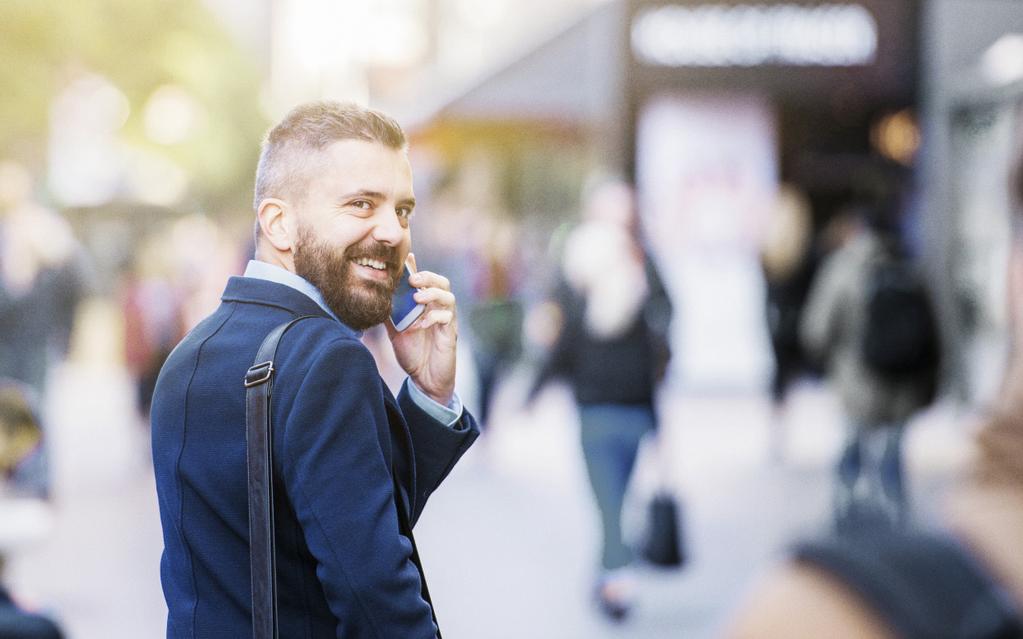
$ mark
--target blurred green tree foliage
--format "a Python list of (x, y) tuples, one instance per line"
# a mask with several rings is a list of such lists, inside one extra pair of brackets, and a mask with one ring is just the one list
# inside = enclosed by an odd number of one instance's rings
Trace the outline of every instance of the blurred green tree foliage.
[[(260, 70), (199, 0), (2, 0), (0, 8), (0, 84), (4, 90), (0, 105), (0, 157), (14, 157), (38, 168), (45, 160), (50, 104), (66, 85), (84, 71), (102, 75), (126, 94), (132, 111), (120, 135), (127, 143), (166, 155), (187, 171), (191, 178), (190, 194), (195, 204), (213, 214), (247, 205), (260, 137), (268, 124), (259, 108)], [(188, 136), (168, 145), (147, 138), (144, 123), (144, 108), (154, 91), (167, 84), (181, 88), (201, 107), (202, 116)]]

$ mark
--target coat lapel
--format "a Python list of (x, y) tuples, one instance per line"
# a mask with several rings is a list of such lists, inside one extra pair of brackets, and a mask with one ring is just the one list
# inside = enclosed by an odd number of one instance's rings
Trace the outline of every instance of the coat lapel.
[(402, 413), (396, 401), (381, 380), (388, 420), (390, 428), (392, 445), (400, 449), (400, 454), (392, 455), (392, 470), (400, 489), (401, 507), (405, 509), (406, 515), (410, 518), (415, 509), (414, 499), (416, 482), (416, 470), (411, 435)]

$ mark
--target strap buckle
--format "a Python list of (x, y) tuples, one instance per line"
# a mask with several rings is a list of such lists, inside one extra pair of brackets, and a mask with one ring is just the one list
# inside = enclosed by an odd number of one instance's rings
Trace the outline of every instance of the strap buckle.
[(252, 366), (248, 370), (244, 379), (244, 386), (247, 388), (265, 383), (270, 379), (274, 370), (273, 361), (266, 361)]

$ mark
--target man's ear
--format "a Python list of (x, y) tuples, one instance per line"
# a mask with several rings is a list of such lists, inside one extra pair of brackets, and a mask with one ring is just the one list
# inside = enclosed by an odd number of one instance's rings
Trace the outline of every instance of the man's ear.
[(281, 252), (289, 252), (293, 249), (296, 240), (294, 220), (291, 219), (294, 213), (285, 201), (275, 198), (268, 198), (261, 201), (257, 213), (257, 217), (263, 237), (277, 250)]

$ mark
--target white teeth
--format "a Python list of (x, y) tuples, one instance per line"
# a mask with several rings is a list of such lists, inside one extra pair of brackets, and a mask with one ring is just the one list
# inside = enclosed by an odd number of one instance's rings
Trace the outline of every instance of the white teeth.
[(386, 265), (384, 262), (367, 258), (358, 258), (354, 261), (360, 265), (365, 266), (379, 270), (386, 270)]

